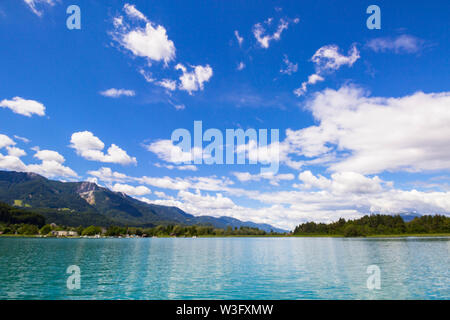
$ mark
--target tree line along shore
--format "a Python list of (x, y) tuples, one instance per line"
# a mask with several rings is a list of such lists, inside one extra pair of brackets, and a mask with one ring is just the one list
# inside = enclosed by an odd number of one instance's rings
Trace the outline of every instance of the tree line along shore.
[(309, 222), (298, 225), (291, 233), (266, 232), (257, 228), (245, 227), (236, 228), (229, 227), (222, 229), (206, 225), (193, 225), (189, 226), (168, 224), (151, 227), (109, 226), (59, 226), (53, 223), (47, 224), (44, 216), (33, 212), (12, 207), (0, 202), (0, 235), (7, 236), (71, 237), (199, 237), (252, 236), (320, 236), (351, 237), (379, 236), (384, 235), (392, 236), (423, 235), (450, 235), (450, 218), (442, 215), (428, 215), (417, 217), (406, 223), (401, 216), (379, 215), (367, 215), (361, 218), (352, 220), (346, 220), (342, 218), (335, 222), (326, 224), (322, 223)]

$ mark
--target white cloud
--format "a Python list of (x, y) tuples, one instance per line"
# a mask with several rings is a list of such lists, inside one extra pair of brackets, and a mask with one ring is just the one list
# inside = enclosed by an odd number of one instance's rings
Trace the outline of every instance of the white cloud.
[(30, 141), (30, 140), (24, 137), (19, 136), (15, 135), (14, 134), (14, 138), (21, 141), (25, 143), (29, 143)]
[(0, 149), (5, 148), (9, 154), (5, 155), (0, 152), (0, 169), (24, 172), (33, 172), (49, 178), (58, 177), (77, 177), (77, 174), (70, 168), (63, 165), (65, 161), (64, 157), (55, 151), (49, 150), (41, 150), (35, 148), (36, 152), (34, 158), (41, 160), (41, 164), (32, 164), (26, 165), (20, 158), (26, 155), (25, 151), (19, 148), (13, 147), (16, 143), (6, 135), (0, 134)]
[(209, 81), (213, 74), (213, 70), (209, 65), (203, 66), (199, 65), (195, 66), (192, 66), (193, 70), (194, 71), (188, 72), (186, 67), (181, 64), (177, 64), (175, 67), (176, 70), (181, 70), (183, 74), (179, 78), (180, 82), (179, 89), (184, 90), (188, 92), (192, 95), (193, 91), (203, 90), (204, 86), (204, 83)]
[(307, 90), (307, 86), (319, 82), (324, 81), (324, 78), (317, 74), (311, 74), (310, 76), (309, 74), (308, 80), (302, 83), (301, 87), (298, 88), (294, 90), (294, 94), (297, 96), (301, 96), (305, 94)]
[(152, 143), (146, 146), (147, 150), (152, 152), (156, 154), (161, 160), (172, 163), (187, 163), (193, 161), (195, 156), (201, 157), (201, 153), (197, 155), (197, 151), (196, 153), (195, 150), (191, 150), (191, 152), (184, 152), (181, 147), (174, 145), (172, 141), (167, 139), (165, 140), (159, 140)]
[(316, 51), (311, 60), (315, 65), (317, 70), (321, 72), (329, 70), (337, 70), (342, 66), (346, 65), (350, 67), (360, 58), (359, 52), (356, 47), (357, 46), (352, 46), (349, 51), (347, 56), (339, 53), (339, 47), (336, 45), (328, 45), (322, 47)]
[[(403, 212), (410, 212), (416, 210), (422, 213), (450, 213), (450, 193), (440, 192), (420, 192), (415, 190), (407, 191), (394, 189), (390, 182), (386, 182), (375, 176), (369, 177), (356, 172), (334, 172), (329, 178), (319, 175), (314, 175), (309, 171), (304, 171), (299, 174), (299, 179), (302, 183), (294, 186), (298, 190), (282, 191), (273, 190), (269, 192), (252, 191), (233, 187), (233, 182), (224, 177), (188, 177), (184, 178), (164, 177), (128, 177), (122, 174), (119, 178), (123, 181), (128, 179), (140, 185), (148, 185), (157, 188), (179, 191), (176, 196), (170, 196), (158, 190), (152, 192), (159, 200), (151, 200), (144, 198), (138, 198), (148, 203), (178, 207), (185, 211), (195, 215), (228, 216), (246, 221), (250, 220), (259, 223), (268, 223), (278, 227), (292, 229), (301, 222), (312, 221), (331, 222), (343, 218), (355, 218), (371, 213), (397, 214)], [(290, 181), (294, 178), (292, 174), (282, 174), (275, 177), (252, 175), (244, 173), (236, 174), (240, 181), (257, 181), (275, 179)], [(250, 208), (238, 205), (225, 194), (249, 199), (260, 202), (262, 206)], [(127, 193), (144, 194), (131, 188)], [(114, 173), (108, 169), (107, 177), (111, 177)], [(124, 187), (120, 189), (116, 186), (116, 190), (124, 192)]]
[(235, 30), (234, 33), (240, 47), (241, 45), (242, 47), (242, 44), (244, 40), (244, 38), (240, 36), (238, 30)]
[[(125, 4), (123, 9), (126, 15), (122, 16), (116, 16), (113, 21), (114, 31), (110, 33), (112, 37), (119, 45), (128, 50), (135, 56), (145, 58), (149, 67), (155, 62), (163, 62), (166, 68), (170, 62), (175, 60), (176, 49), (173, 41), (168, 38), (167, 32), (164, 26), (155, 24), (151, 21), (133, 5)], [(177, 89), (188, 91), (191, 96), (194, 91), (204, 90), (204, 83), (209, 81), (213, 74), (213, 69), (208, 65), (204, 65), (190, 66), (193, 70), (189, 72), (183, 64), (179, 63), (175, 67), (176, 70), (180, 70), (184, 73), (179, 77), (179, 84), (176, 80), (166, 79), (158, 80), (144, 67), (138, 68), (139, 73), (144, 77), (146, 81), (164, 87), (168, 93)], [(183, 104), (174, 105), (177, 110), (185, 109)]]
[(6, 170), (19, 171), (27, 171), (27, 166), (21, 161), (19, 157), (7, 155), (2, 155), (4, 154), (0, 153), (0, 169)]
[[(0, 153), (0, 169), (3, 169), (17, 171), (26, 171), (26, 166), (20, 159), (20, 155), (14, 152), (15, 147), (14, 146), (16, 143), (8, 136), (0, 133), (0, 150), (6, 148), (8, 152), (8, 155), (3, 155), (5, 154)], [(10, 151), (13, 150), (13, 152)]]
[(45, 106), (41, 103), (37, 101), (31, 100), (27, 100), (20, 97), (15, 97), (11, 100), (7, 100), (5, 99), (0, 102), (0, 107), (8, 108), (14, 112), (14, 113), (30, 117), (34, 114), (41, 116), (45, 116)]
[(11, 147), (10, 146), (6, 147), (6, 148), (8, 152), (8, 155), (11, 156), (19, 158), (26, 155), (27, 153), (22, 149), (15, 147)]
[[(272, 35), (266, 34), (266, 31), (264, 27), (261, 23), (258, 23), (253, 26), (253, 34), (255, 38), (260, 45), (261, 47), (266, 49), (269, 48), (270, 42), (273, 41), (279, 41), (281, 37), (282, 32), (286, 29), (288, 28), (289, 23), (283, 19), (280, 19), (277, 29)], [(265, 24), (270, 25), (272, 20), (270, 17), (269, 19), (265, 21)]]
[(57, 152), (56, 151), (48, 150), (39, 150), (35, 153), (34, 157), (43, 161), (54, 161), (60, 163), (66, 162), (65, 161), (64, 157)]
[(308, 103), (308, 107), (319, 124), (296, 131), (288, 130), (286, 142), (290, 144), (289, 151), (311, 158), (319, 159), (334, 152), (338, 152), (339, 156), (329, 168), (333, 171), (353, 171), (366, 174), (376, 173), (386, 171), (421, 171), (450, 169), (450, 151), (448, 147), (450, 134), (450, 93), (428, 93), (418, 92), (409, 96), (394, 98), (370, 97), (361, 89), (345, 86), (338, 90), (328, 89), (316, 94), (314, 98)]
[(382, 186), (383, 181), (377, 176), (370, 178), (358, 173), (352, 172), (343, 172), (333, 173), (330, 180), (320, 175), (316, 177), (309, 171), (304, 171), (299, 174), (299, 180), (303, 181), (303, 186), (308, 189), (311, 188), (327, 189), (335, 194), (355, 194), (374, 193), (382, 191), (383, 187)]
[(409, 35), (404, 34), (394, 38), (386, 37), (376, 38), (371, 40), (366, 43), (366, 47), (367, 47), (376, 52), (383, 52), (392, 51), (396, 53), (415, 53), (420, 51), (423, 47), (424, 41), (416, 37)]
[(180, 178), (172, 178), (167, 176), (163, 177), (149, 177), (145, 176), (140, 178), (136, 178), (136, 181), (140, 183), (164, 189), (179, 190), (184, 190), (190, 188), (190, 183)]
[(155, 163), (155, 166), (158, 167), (163, 167), (168, 169), (171, 170), (175, 169), (185, 171), (196, 171), (198, 170), (197, 166), (193, 165), (177, 165), (165, 164)]
[(292, 180), (295, 178), (293, 174), (289, 173), (285, 174), (275, 174), (272, 172), (268, 172), (256, 174), (251, 174), (248, 172), (233, 172), (233, 174), (238, 180), (242, 182), (253, 181), (260, 181), (263, 179), (269, 180), (271, 185), (278, 186), (280, 181), (287, 181)]
[(132, 90), (122, 89), (110, 88), (110, 89), (100, 92), (100, 94), (107, 97), (116, 98), (123, 96), (127, 96), (130, 97), (135, 96), (135, 92)]
[(128, 181), (132, 179), (126, 175), (125, 174), (113, 171), (109, 168), (105, 167), (103, 167), (98, 170), (88, 171), (87, 173), (92, 176), (99, 180), (110, 183), (113, 182), (121, 182)]
[(77, 154), (88, 160), (104, 162), (109, 163), (116, 163), (124, 165), (129, 164), (136, 164), (137, 162), (135, 157), (130, 157), (126, 152), (116, 145), (112, 144), (107, 150), (107, 154), (103, 153), (103, 150), (105, 146), (103, 142), (98, 138), (88, 131), (72, 133), (71, 142), (71, 147), (75, 149)]
[(12, 146), (16, 144), (11, 138), (6, 135), (2, 134), (0, 134), (0, 149), (10, 146)]
[(124, 10), (125, 12), (129, 17), (148, 22), (148, 20), (145, 16), (145, 15), (140, 12), (140, 11), (136, 9), (134, 5), (126, 4), (124, 6)]
[(173, 197), (168, 195), (163, 192), (159, 191), (155, 191), (154, 193), (158, 198), (163, 199), (173, 199)]
[[(323, 222), (331, 222), (336, 221), (340, 218), (356, 218), (370, 213), (397, 214), (405, 212), (419, 212), (423, 214), (448, 214), (450, 210), (450, 192), (421, 192), (416, 190), (406, 191), (394, 189), (382, 190), (375, 192), (333, 192), (329, 190), (307, 191), (284, 191), (260, 193), (253, 198), (270, 206), (258, 210), (260, 215), (265, 214), (270, 223), (276, 226), (288, 228), (292, 228), (302, 222), (310, 221)], [(251, 215), (252, 210), (248, 210)]]
[(235, 205), (231, 199), (226, 197), (219, 193), (216, 193), (215, 196), (207, 195), (202, 195), (198, 189), (195, 194), (187, 191), (179, 191), (178, 196), (181, 200), (194, 205), (196, 209), (226, 209), (235, 207)]
[(31, 164), (27, 166), (27, 171), (33, 172), (44, 176), (49, 178), (56, 177), (78, 177), (78, 175), (70, 168), (63, 165), (65, 158), (56, 151), (48, 150), (38, 150), (34, 156), (36, 158), (41, 160), (41, 164)]
[(142, 28), (138, 27), (133, 28), (125, 22), (122, 17), (116, 17), (114, 24), (115, 28), (113, 35), (113, 37), (120, 45), (129, 50), (136, 56), (146, 58), (150, 65), (152, 61), (158, 62), (163, 61), (165, 65), (166, 65), (175, 58), (175, 47), (173, 41), (169, 40), (167, 34), (166, 30), (163, 26), (155, 24), (147, 19), (144, 14), (143, 14), (132, 5), (126, 4), (125, 3), (124, 10), (128, 17), (138, 20), (145, 23), (145, 27)]
[(283, 61), (285, 65), (285, 68), (280, 70), (281, 73), (289, 75), (298, 71), (298, 65), (296, 62), (295, 64), (288, 59), (287, 55), (284, 55), (284, 57)]
[(239, 71), (240, 71), (244, 69), (245, 67), (245, 65), (242, 61), (238, 64), (237, 69)]
[(57, 0), (24, 0), (25, 4), (26, 3), (33, 13), (40, 17), (42, 16), (43, 12), (39, 10), (38, 11), (37, 5), (46, 4), (52, 6), (56, 4)]
[(137, 186), (137, 187), (125, 184), (121, 184), (117, 183), (111, 189), (116, 192), (121, 192), (126, 194), (130, 196), (141, 196), (146, 195), (151, 193), (151, 190), (144, 186)]
[(316, 73), (309, 76), (307, 81), (303, 82), (300, 87), (294, 90), (294, 94), (298, 96), (304, 95), (307, 91), (308, 85), (311, 85), (321, 81), (324, 81), (323, 74), (333, 72), (346, 65), (350, 67), (360, 58), (359, 52), (355, 45), (352, 46), (349, 51), (347, 57), (339, 52), (339, 47), (336, 45), (327, 45), (318, 49), (314, 55), (312, 56), (311, 60), (315, 65)]
[(135, 178), (135, 181), (141, 184), (144, 184), (164, 189), (177, 190), (181, 190), (196, 189), (208, 191), (227, 191), (231, 189), (228, 187), (234, 183), (229, 179), (224, 177), (220, 178), (214, 176), (210, 177), (198, 177), (174, 178), (166, 176), (164, 177), (154, 177), (142, 176), (144, 177)]
[(194, 193), (182, 190), (178, 192), (176, 198), (166, 196), (166, 199), (149, 201), (150, 203), (169, 206), (175, 206), (194, 215), (207, 215), (219, 217), (220, 216), (227, 215), (235, 210), (239, 208), (230, 198), (224, 196), (220, 193), (216, 193), (215, 195), (203, 194), (197, 189)]
[(311, 171), (304, 171), (299, 174), (298, 178), (303, 182), (303, 187), (307, 189), (314, 188), (326, 189), (330, 187), (332, 182), (328, 179), (320, 175), (317, 177), (312, 174)]
[[(160, 200), (139, 199), (145, 202), (178, 207), (187, 212), (196, 215), (229, 216), (246, 221), (250, 220), (259, 223), (268, 223), (278, 227), (292, 229), (301, 222), (310, 221), (331, 222), (342, 218), (356, 218), (369, 213), (395, 214), (416, 211), (424, 214), (431, 213), (450, 213), (450, 192), (421, 192), (416, 190), (406, 191), (394, 189), (391, 183), (383, 181), (377, 177), (368, 177), (355, 172), (341, 172), (333, 173), (329, 179), (320, 175), (315, 176), (309, 171), (300, 172), (299, 179), (304, 183), (295, 186), (301, 190), (260, 192), (241, 189), (232, 187), (232, 182), (225, 178), (209, 177), (191, 177), (183, 178), (161, 177), (152, 177), (130, 178), (137, 183), (172, 190), (177, 190), (178, 194), (174, 197), (157, 190), (152, 193)], [(233, 200), (223, 194), (242, 197), (243, 196), (261, 203), (261, 207), (252, 208), (236, 205)]]
[(163, 80), (156, 82), (156, 84), (170, 91), (172, 91), (176, 90), (176, 81), (168, 79), (163, 79)]
[(154, 79), (152, 73), (145, 70), (141, 68), (140, 70), (139, 68), (139, 73), (143, 76), (146, 82), (151, 83), (155, 81), (155, 77)]

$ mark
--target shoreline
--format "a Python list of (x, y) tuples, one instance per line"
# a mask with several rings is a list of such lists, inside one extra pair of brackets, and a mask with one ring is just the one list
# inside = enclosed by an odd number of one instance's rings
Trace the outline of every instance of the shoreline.
[(422, 237), (450, 237), (450, 233), (438, 233), (434, 234), (397, 234), (375, 235), (371, 235), (355, 237), (346, 237), (342, 235), (322, 235), (316, 234), (306, 235), (237, 235), (223, 236), (207, 235), (192, 237), (159, 236), (157, 237), (109, 237), (105, 236), (97, 237), (93, 236), (85, 237), (80, 236), (68, 237), (49, 237), (37, 235), (22, 235), (4, 234), (0, 235), (0, 238), (30, 238), (53, 239), (155, 239), (168, 238), (185, 239), (208, 238), (344, 238), (353, 239), (376, 238), (406, 238), (415, 237), (413, 238)]

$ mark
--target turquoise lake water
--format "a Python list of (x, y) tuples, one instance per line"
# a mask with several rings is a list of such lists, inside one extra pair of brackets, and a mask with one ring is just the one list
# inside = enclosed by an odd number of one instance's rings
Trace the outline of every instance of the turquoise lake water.
[[(384, 238), (380, 239), (316, 238), (201, 238), (195, 239), (169, 238), (147, 239), (50, 239), (28, 238), (0, 238), (0, 299), (450, 299), (450, 238)], [(67, 269), (72, 264), (80, 267), (80, 289), (71, 290), (67, 288)], [(369, 290), (366, 283), (369, 275), (366, 268), (371, 265), (378, 265), (380, 272), (381, 288)]]

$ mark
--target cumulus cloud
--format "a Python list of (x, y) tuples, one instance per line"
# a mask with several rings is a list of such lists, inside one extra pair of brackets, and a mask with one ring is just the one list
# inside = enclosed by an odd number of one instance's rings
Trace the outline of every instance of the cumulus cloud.
[(6, 155), (0, 152), (0, 169), (25, 172), (33, 172), (49, 178), (58, 177), (77, 177), (78, 175), (70, 168), (63, 165), (65, 161), (64, 157), (55, 151), (49, 150), (41, 150), (35, 148), (36, 152), (34, 158), (38, 159), (42, 162), (38, 164), (32, 164), (26, 165), (20, 158), (26, 155), (25, 151), (19, 148), (15, 147), (16, 143), (9, 137), (3, 134), (0, 134), (0, 150), (4, 149), (8, 150)]
[(159, 140), (152, 143), (146, 146), (146, 149), (154, 153), (162, 160), (172, 163), (188, 163), (193, 161), (196, 156), (201, 158), (201, 151), (197, 151), (194, 147), (190, 152), (185, 152), (181, 147), (174, 145), (172, 141), (167, 139)]
[(16, 144), (9, 136), (2, 134), (0, 134), (0, 149), (10, 146), (12, 146)]
[(450, 192), (423, 192), (415, 190), (407, 191), (389, 188), (374, 192), (334, 192), (330, 190), (304, 191), (283, 191), (260, 193), (254, 198), (264, 203), (270, 207), (257, 210), (260, 215), (264, 212), (268, 215), (270, 222), (276, 226), (288, 228), (292, 228), (302, 222), (310, 221), (323, 222), (331, 222), (336, 221), (340, 218), (355, 218), (374, 213), (387, 214), (397, 214), (405, 212), (419, 212), (423, 214), (448, 214), (450, 210)]
[[(289, 25), (288, 21), (284, 20), (285, 19), (280, 19), (279, 23), (276, 30), (273, 34), (266, 34), (266, 30), (262, 23), (258, 23), (253, 26), (253, 34), (255, 38), (261, 47), (266, 49), (270, 47), (269, 46), (271, 41), (280, 41), (282, 32), (287, 29)], [(272, 21), (272, 18), (268, 18), (263, 24), (270, 25)], [(296, 22), (294, 21), (294, 23), (298, 23)]]
[(343, 66), (351, 67), (360, 57), (359, 52), (355, 45), (352, 46), (349, 51), (347, 57), (339, 52), (339, 47), (336, 45), (327, 45), (318, 49), (312, 57), (311, 60), (315, 65), (316, 72), (308, 77), (308, 80), (302, 83), (300, 87), (294, 90), (294, 94), (297, 96), (301, 96), (305, 94), (308, 86), (324, 80), (323, 75), (327, 73), (333, 72), (337, 70)]
[(100, 92), (100, 94), (107, 97), (116, 98), (123, 96), (127, 96), (130, 97), (135, 96), (135, 92), (132, 90), (122, 89), (110, 88), (110, 89)]
[(124, 9), (126, 16), (144, 24), (144, 27), (133, 27), (125, 21), (123, 17), (121, 16), (115, 18), (114, 23), (115, 30), (112, 34), (113, 38), (123, 47), (133, 53), (133, 55), (147, 59), (148, 63), (157, 62), (162, 62), (166, 65), (175, 58), (175, 46), (173, 41), (169, 40), (166, 29), (161, 25), (157, 25), (149, 20), (143, 13), (136, 9), (134, 5), (125, 4)]
[(34, 157), (42, 161), (40, 164), (31, 164), (27, 166), (27, 171), (33, 172), (50, 178), (55, 177), (78, 177), (78, 175), (70, 168), (63, 165), (65, 158), (56, 151), (48, 150), (39, 150), (35, 153)]
[(390, 37), (385, 37), (375, 38), (371, 40), (366, 43), (366, 47), (376, 52), (386, 52), (391, 51), (398, 54), (405, 53), (416, 53), (420, 51), (423, 47), (425, 41), (416, 37), (410, 35), (404, 34), (394, 38)]
[(383, 189), (382, 185), (383, 181), (377, 176), (370, 178), (355, 172), (343, 172), (333, 173), (330, 180), (320, 175), (317, 177), (312, 174), (311, 171), (304, 171), (300, 173), (298, 178), (303, 182), (303, 186), (308, 189), (311, 188), (327, 189), (336, 194), (373, 193), (379, 192)]
[(27, 153), (22, 149), (15, 147), (8, 146), (7, 148), (6, 146), (7, 151), (9, 156), (11, 156), (19, 158), (26, 155)]
[(114, 144), (109, 147), (106, 154), (102, 151), (105, 147), (104, 143), (97, 137), (88, 131), (72, 133), (71, 142), (71, 147), (76, 150), (76, 153), (87, 160), (104, 162), (109, 163), (116, 163), (124, 165), (131, 164), (137, 164), (136, 158), (128, 155), (126, 151)]
[(338, 158), (328, 167), (332, 171), (353, 171), (366, 174), (379, 173), (387, 170), (392, 171), (416, 171), (450, 169), (450, 152), (448, 147), (450, 134), (450, 108), (450, 93), (428, 93), (418, 92), (408, 96), (396, 98), (369, 97), (363, 89), (345, 86), (336, 91), (329, 89), (317, 94), (308, 104), (308, 108), (312, 113), (315, 119), (320, 124), (295, 131), (288, 129), (286, 141), (290, 143), (290, 152), (295, 152), (306, 157), (319, 159), (334, 152), (339, 154)]
[[(138, 199), (150, 203), (172, 206), (176, 206), (195, 215), (228, 216), (243, 220), (249, 220), (260, 223), (268, 223), (281, 228), (292, 229), (301, 222), (310, 221), (330, 222), (342, 218), (356, 218), (366, 214), (374, 213), (395, 214), (414, 211), (425, 213), (449, 213), (450, 209), (449, 192), (422, 192), (414, 190), (406, 191), (394, 189), (392, 183), (384, 181), (377, 176), (366, 176), (360, 173), (348, 171), (332, 173), (329, 178), (321, 175), (315, 175), (309, 171), (304, 171), (299, 174), (300, 184), (293, 184), (296, 189), (284, 191), (273, 190), (268, 192), (253, 191), (234, 187), (232, 181), (225, 177), (150, 177), (130, 177), (104, 169), (105, 174), (95, 176), (106, 176), (107, 180), (115, 175), (120, 186), (125, 180), (141, 185), (147, 185), (156, 188), (177, 191), (175, 197), (158, 190), (151, 192), (160, 199), (154, 200), (143, 198)], [(243, 173), (234, 174), (240, 181), (260, 181), (280, 178), (279, 180), (292, 181), (295, 177), (290, 174), (283, 174), (278, 177), (261, 176)], [(261, 206), (251, 207), (237, 205), (230, 196), (243, 197), (261, 203)], [(128, 194), (144, 194), (144, 190), (129, 189)], [(125, 192), (126, 187), (116, 188), (117, 191)]]
[[(292, 229), (301, 222), (311, 221), (322, 222), (331, 222), (343, 218), (350, 219), (373, 213), (394, 214), (405, 212), (420, 212), (424, 214), (448, 214), (450, 207), (450, 192), (422, 192), (415, 190), (405, 191), (392, 188), (389, 184), (376, 177), (367, 177), (357, 173), (348, 172), (344, 173), (337, 173), (329, 179), (324, 177), (318, 179), (324, 181), (323, 185), (315, 183), (314, 190), (255, 192), (246, 194), (249, 198), (262, 203), (261, 207), (252, 208), (236, 205), (232, 199), (227, 197), (221, 192), (215, 194), (207, 193), (203, 194), (197, 190), (193, 193), (186, 188), (179, 191), (175, 198), (167, 196), (163, 199), (150, 201), (152, 203), (175, 206), (195, 215), (228, 216), (261, 223), (268, 223), (281, 228)], [(222, 192), (235, 195), (237, 189), (229, 189)], [(303, 174), (303, 179), (308, 181), (313, 175), (308, 178)], [(305, 184), (299, 185), (304, 188)]]
[(204, 83), (209, 81), (213, 74), (213, 70), (209, 65), (203, 66), (199, 65), (195, 66), (191, 66), (193, 70), (189, 72), (185, 66), (181, 64), (177, 64), (175, 67), (176, 70), (181, 70), (182, 74), (179, 78), (180, 81), (179, 88), (181, 90), (187, 91), (191, 96), (193, 91), (203, 90), (204, 86)]
[(33, 100), (27, 100), (20, 97), (15, 97), (11, 100), (4, 99), (0, 103), (0, 107), (7, 108), (14, 112), (14, 113), (30, 117), (34, 114), (41, 116), (45, 116), (45, 106), (41, 103), (37, 101)]
[(220, 216), (226, 215), (238, 208), (238, 206), (229, 198), (224, 196), (220, 193), (216, 193), (215, 195), (203, 194), (198, 190), (191, 192), (183, 190), (178, 192), (176, 197), (166, 197), (166, 199), (151, 200), (147, 201), (154, 204), (170, 206), (176, 206), (187, 212), (188, 212), (194, 215), (207, 215), (219, 217)]
[(315, 65), (316, 69), (321, 72), (329, 70), (337, 70), (342, 66), (346, 65), (350, 67), (360, 58), (359, 52), (356, 47), (357, 46), (352, 46), (349, 51), (347, 57), (339, 52), (339, 47), (336, 45), (328, 45), (322, 47), (316, 51), (311, 60)]
[(151, 193), (151, 190), (144, 186), (133, 186), (126, 184), (122, 184), (116, 183), (112, 188), (113, 191), (117, 192), (121, 192), (126, 194), (130, 196), (141, 196), (146, 195)]
[[(153, 83), (166, 89), (167, 93), (178, 89), (186, 91), (191, 95), (196, 91), (203, 90), (204, 84), (209, 81), (213, 74), (212, 68), (208, 65), (188, 66), (193, 69), (189, 71), (187, 67), (180, 63), (176, 64), (175, 69), (183, 71), (178, 81), (170, 79), (163, 79), (159, 80), (147, 69), (156, 62), (162, 62), (165, 68), (170, 64), (168, 63), (175, 60), (176, 51), (174, 42), (168, 38), (167, 32), (164, 26), (158, 25), (151, 21), (140, 11), (134, 5), (126, 4), (123, 6), (124, 15), (116, 16), (113, 20), (114, 30), (110, 33), (113, 39), (117, 43), (122, 47), (130, 51), (134, 56), (145, 58), (147, 62), (147, 67), (142, 67), (138, 68), (140, 74), (144, 77), (147, 82)], [(174, 106), (179, 110), (184, 108), (184, 105), (179, 104)], [(111, 94), (115, 97), (118, 92), (112, 90)]]

